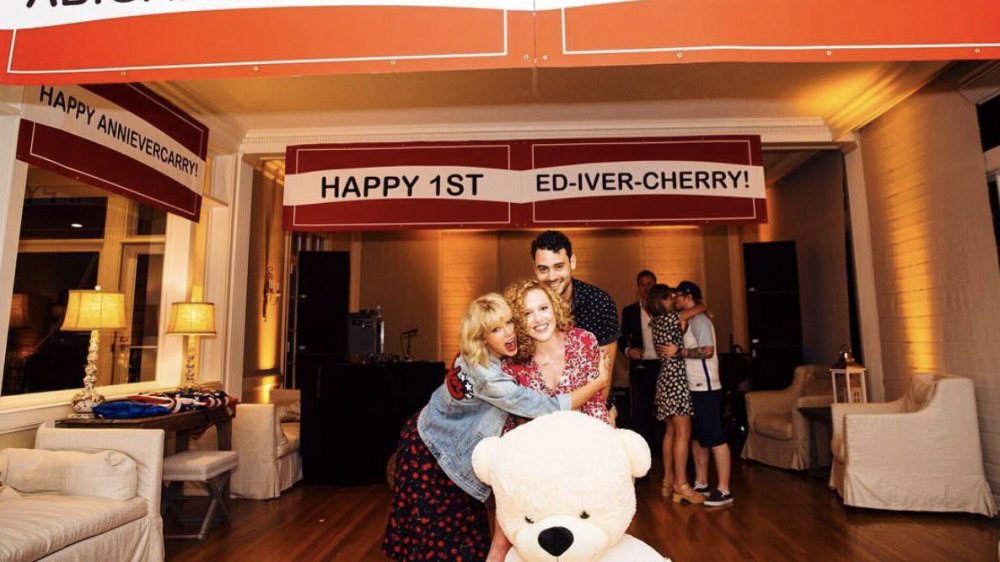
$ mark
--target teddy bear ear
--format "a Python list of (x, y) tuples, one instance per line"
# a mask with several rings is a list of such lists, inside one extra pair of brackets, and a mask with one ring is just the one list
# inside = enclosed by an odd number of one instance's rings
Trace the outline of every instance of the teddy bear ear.
[(493, 467), (497, 449), (499, 445), (500, 438), (495, 436), (483, 439), (475, 448), (472, 455), (472, 466), (477, 477), (485, 484), (492, 486)]
[(631, 470), (632, 477), (639, 478), (645, 475), (649, 470), (651, 466), (651, 455), (649, 447), (641, 436), (637, 433), (633, 431), (625, 429), (617, 429), (616, 433), (621, 441), (629, 461)]

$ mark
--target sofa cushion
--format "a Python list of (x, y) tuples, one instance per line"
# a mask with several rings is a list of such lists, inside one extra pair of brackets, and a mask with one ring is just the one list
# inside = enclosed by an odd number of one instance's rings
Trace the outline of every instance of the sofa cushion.
[(754, 431), (759, 434), (773, 439), (784, 440), (791, 440), (793, 435), (792, 417), (790, 412), (788, 413), (766, 413), (755, 415), (754, 427)]
[(277, 459), (288, 454), (299, 450), (300, 442), (300, 422), (286, 422), (280, 424), (281, 433), (284, 437), (283, 441), (278, 444), (276, 452)]
[(100, 534), (146, 516), (148, 505), (144, 498), (138, 497), (125, 501), (93, 497), (40, 494), (26, 494), (23, 498), (0, 502), (0, 532), (0, 560), (17, 562), (35, 560), (47, 554), (55, 552), (67, 546)]
[(76, 451), (65, 451), (9, 448), (0, 451), (0, 458), (7, 459), (7, 484), (23, 493), (48, 493), (75, 496), (92, 496), (120, 500), (128, 500), (137, 496), (138, 472), (136, 462), (126, 455), (115, 451), (99, 451), (91, 453)]

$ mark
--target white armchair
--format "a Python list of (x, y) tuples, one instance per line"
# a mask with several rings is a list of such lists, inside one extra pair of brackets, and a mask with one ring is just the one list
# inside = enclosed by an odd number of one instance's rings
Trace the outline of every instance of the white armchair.
[(843, 497), (845, 505), (882, 509), (945, 512), (960, 511), (993, 516), (997, 509), (985, 477), (973, 382), (967, 378), (925, 374), (913, 376), (903, 396), (894, 402), (862, 404), (836, 404), (832, 406), (833, 436), (831, 447), (834, 457), (829, 485)]
[[(269, 499), (278, 497), (303, 477), (301, 456), (299, 451), (300, 439), (300, 424), (298, 420), (299, 390), (272, 390), (270, 397), (272, 402), (267, 404), (242, 403), (237, 405), (232, 425), (232, 448), (239, 453), (239, 466), (233, 470), (230, 482), (231, 496), (253, 499)], [(201, 438), (191, 441), (190, 448), (196, 450), (211, 450), (216, 448), (215, 428), (211, 427)], [(198, 490), (188, 489), (187, 494), (198, 494)]]
[(816, 443), (812, 445), (809, 423), (797, 408), (809, 406), (828, 406), (832, 401), (831, 387), (827, 368), (819, 365), (801, 365), (795, 369), (792, 383), (783, 390), (748, 392), (745, 396), (748, 424), (748, 436), (741, 455), (744, 459), (755, 460), (775, 467), (798, 470), (810, 469), (812, 462), (811, 446), (815, 446), (819, 466), (826, 466), (829, 462), (829, 436), (824, 428), (821, 435), (816, 435)]

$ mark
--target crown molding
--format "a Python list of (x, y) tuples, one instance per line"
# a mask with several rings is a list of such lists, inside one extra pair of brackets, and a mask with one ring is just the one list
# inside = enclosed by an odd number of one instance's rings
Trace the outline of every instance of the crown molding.
[(524, 123), (494, 123), (447, 125), (344, 127), (252, 130), (247, 133), (240, 148), (242, 152), (250, 154), (268, 154), (283, 153), (288, 145), (338, 143), (444, 141), (507, 140), (542, 138), (652, 137), (669, 136), (742, 135), (760, 135), (765, 144), (830, 144), (834, 137), (820, 118), (780, 118), (772, 119), (748, 118), (738, 119), (598, 122)]
[(209, 128), (209, 151), (218, 154), (229, 154), (237, 152), (245, 136), (245, 131), (236, 120), (221, 111), (205, 100), (186, 89), (182, 84), (174, 82), (150, 82), (145, 85), (200, 121)]
[(973, 103), (980, 104), (1000, 94), (1000, 61), (991, 61), (974, 65), (972, 69), (960, 79), (958, 91), (967, 99)]
[(924, 62), (888, 63), (882, 65), (881, 72), (874, 76), (863, 90), (861, 94), (855, 97), (828, 118), (827, 123), (834, 137), (838, 138), (861, 128), (880, 116), (926, 85), (944, 71), (951, 63), (947, 61), (940, 61), (935, 64)]

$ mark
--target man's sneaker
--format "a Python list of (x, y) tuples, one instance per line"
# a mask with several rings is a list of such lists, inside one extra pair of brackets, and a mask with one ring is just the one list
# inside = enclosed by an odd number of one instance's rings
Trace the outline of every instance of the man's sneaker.
[(704, 496), (708, 497), (710, 494), (710, 488), (707, 484), (703, 484), (696, 481), (692, 487), (693, 491), (694, 491)]
[(732, 493), (729, 490), (724, 492), (716, 489), (717, 490), (712, 490), (705, 500), (704, 505), (712, 507), (732, 504), (734, 500)]

